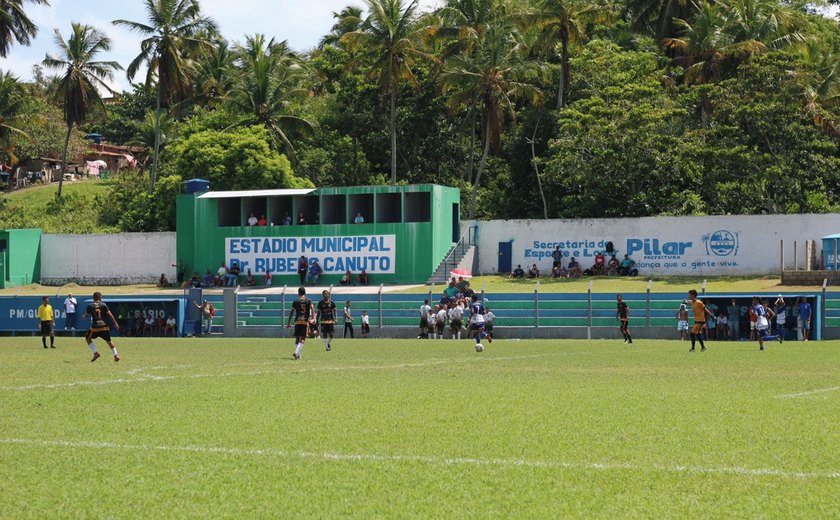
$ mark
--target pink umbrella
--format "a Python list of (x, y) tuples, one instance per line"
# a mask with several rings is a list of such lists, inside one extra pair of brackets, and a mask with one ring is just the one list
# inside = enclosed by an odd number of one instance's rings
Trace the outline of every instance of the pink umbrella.
[(456, 268), (451, 271), (450, 276), (455, 277), (471, 278), (472, 276), (471, 271), (466, 270), (464, 269)]

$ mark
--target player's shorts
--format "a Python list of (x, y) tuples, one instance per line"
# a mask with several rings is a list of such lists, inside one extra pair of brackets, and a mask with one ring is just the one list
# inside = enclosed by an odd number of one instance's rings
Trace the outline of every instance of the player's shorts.
[(333, 323), (321, 323), (321, 331), (322, 335), (333, 335), (335, 331), (335, 324)]
[(493, 323), (490, 321), (486, 321), (484, 325), (485, 325), (485, 331), (487, 332), (491, 332), (493, 329)]
[(40, 322), (40, 326), (41, 334), (44, 335), (49, 335), (53, 333), (53, 322), (51, 321), (42, 321)]
[(688, 326), (688, 321), (686, 320), (679, 320), (677, 326), (677, 330), (680, 331), (688, 331), (689, 327)]
[(692, 327), (691, 332), (694, 334), (700, 334), (702, 331), (702, 329), (706, 322), (704, 321), (695, 321)]
[(419, 326), (422, 328), (426, 328), (428, 323), (426, 319), (422, 318), (420, 318), (420, 322)]
[(455, 332), (461, 329), (462, 325), (462, 321), (458, 319), (453, 319), (450, 323), (450, 330), (454, 332)]
[(428, 333), (435, 333), (436, 328), (435, 327), (435, 323), (433, 322), (426, 324), (426, 328)]
[(803, 320), (799, 319), (797, 323), (799, 329), (808, 330), (810, 329), (810, 320)]
[(309, 329), (309, 325), (305, 323), (300, 324), (296, 323), (294, 325), (294, 337), (307, 337)]
[(756, 329), (756, 332), (760, 338), (764, 338), (770, 334), (769, 328), (762, 328), (760, 329)]
[(629, 325), (629, 318), (620, 318), (620, 329), (623, 330), (627, 329)]
[(438, 334), (443, 334), (445, 329), (445, 322), (437, 322), (436, 325), (436, 330)]
[(485, 328), (485, 324), (484, 322), (472, 323), (471, 321), (470, 326), (470, 330), (477, 331), (481, 330)]
[(101, 330), (97, 331), (89, 330), (86, 335), (87, 342), (91, 342), (95, 339), (100, 338), (107, 342), (111, 342), (111, 337), (110, 330)]
[(363, 334), (368, 334), (370, 331), (370, 325), (368, 324), (363, 323), (361, 326), (361, 330)]

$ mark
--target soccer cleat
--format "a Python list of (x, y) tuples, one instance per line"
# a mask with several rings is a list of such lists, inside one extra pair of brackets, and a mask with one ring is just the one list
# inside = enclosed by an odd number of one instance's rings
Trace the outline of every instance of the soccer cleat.
[(114, 361), (119, 363), (120, 359), (118, 355), (114, 355)]
[(493, 339), (491, 335), (487, 335), (486, 337), (488, 341), (488, 343), (492, 343)]
[(707, 346), (706, 348), (705, 346), (701, 348), (701, 352), (705, 352), (707, 350)]
[(53, 345), (51, 345), (50, 348), (54, 349), (57, 348)]
[(695, 352), (695, 348), (693, 347), (691, 348), (690, 348), (688, 352)]
[(91, 362), (95, 362), (101, 355), (99, 354), (101, 353), (95, 352), (92, 359), (91, 358)]
[(44, 349), (48, 349), (48, 348), (45, 344), (43, 347)]
[(778, 336), (778, 341), (781, 345), (783, 342), (783, 340), (781, 336)]
[(293, 352), (293, 359), (298, 360), (300, 359), (300, 355), (299, 354), (295, 352), (294, 354)]
[(760, 351), (764, 351), (764, 347), (762, 346), (760, 346)]
[(329, 346), (327, 346), (326, 349), (326, 351), (331, 351), (331, 347)]
[(629, 344), (632, 344), (633, 343), (632, 338), (629, 338), (628, 341)]

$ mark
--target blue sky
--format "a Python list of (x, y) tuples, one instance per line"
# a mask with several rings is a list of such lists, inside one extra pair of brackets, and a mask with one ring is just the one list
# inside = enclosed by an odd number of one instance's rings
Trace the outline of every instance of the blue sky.
[[(126, 67), (139, 51), (139, 36), (110, 24), (115, 18), (146, 22), (142, 0), (50, 0), (51, 7), (27, 5), (27, 11), (40, 29), (30, 47), (14, 45), (6, 59), (0, 58), (0, 69), (11, 71), (22, 79), (31, 79), (31, 67), (42, 60), (47, 52), (55, 52), (54, 28), (67, 35), (72, 21), (82, 22), (104, 30), (112, 40), (113, 48), (109, 55), (103, 55), (103, 59), (114, 60)], [(349, 4), (362, 5), (361, 0), (200, 0), (202, 11), (216, 21), (222, 33), (228, 40), (242, 41), (245, 34), (263, 33), (279, 40), (287, 40), (295, 50), (311, 49), (335, 22), (331, 14)], [(115, 78), (115, 87), (122, 89), (130, 85), (123, 72)], [(437, 4), (437, 0), (420, 0), (424, 10)], [(135, 80), (143, 78), (139, 73)]]

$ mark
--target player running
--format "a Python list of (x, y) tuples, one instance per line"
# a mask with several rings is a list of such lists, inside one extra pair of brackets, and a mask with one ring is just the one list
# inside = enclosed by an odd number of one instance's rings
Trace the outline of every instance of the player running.
[(95, 362), (100, 356), (95, 347), (93, 340), (97, 338), (102, 338), (112, 350), (115, 362), (120, 361), (116, 347), (111, 338), (110, 329), (105, 320), (105, 316), (109, 318), (113, 324), (115, 330), (119, 332), (119, 326), (117, 321), (105, 303), (101, 301), (102, 297), (101, 293), (97, 291), (93, 295), (93, 302), (87, 308), (83, 318), (84, 319), (91, 317), (91, 326), (85, 337), (88, 346), (93, 354), (91, 362)]
[(775, 314), (767, 305), (762, 304), (758, 296), (754, 296), (752, 301), (753, 311), (756, 316), (756, 334), (760, 347), (760, 351), (764, 351), (764, 340), (777, 340), (782, 343), (781, 335), (770, 335), (770, 321)]
[(331, 351), (331, 342), (334, 336), (334, 331), (336, 319), (336, 304), (331, 300), (331, 296), (329, 290), (323, 290), (322, 295), (323, 299), (317, 304), (317, 315), (321, 330), (321, 336), (324, 341), (326, 351)]
[(624, 342), (631, 344), (633, 343), (629, 330), (629, 321), (630, 309), (620, 294), (616, 294), (617, 306), (617, 318), (620, 322), (620, 330), (624, 338)]
[(478, 302), (478, 295), (473, 294), (472, 299), (472, 303), (470, 307), (470, 328), (474, 333), (476, 341), (476, 344), (480, 344), (482, 338), (487, 337), (489, 343), (492, 343), (492, 337), (488, 336), (485, 331), (485, 318), (486, 310), (482, 302)]
[(305, 288), (301, 286), (298, 290), (298, 299), (293, 302), (287, 323), (287, 328), (291, 328), (292, 319), (294, 318), (295, 351), (292, 357), (296, 360), (301, 359), (301, 352), (306, 339), (310, 320), (313, 316), (313, 307), (312, 303), (306, 296), (306, 292)]
[(704, 343), (703, 336), (703, 328), (706, 323), (707, 316), (711, 314), (702, 301), (697, 298), (697, 291), (692, 288), (688, 293), (694, 315), (694, 323), (690, 332), (691, 346), (689, 352), (695, 352), (695, 341), (699, 340), (701, 347), (701, 352), (708, 350)]

